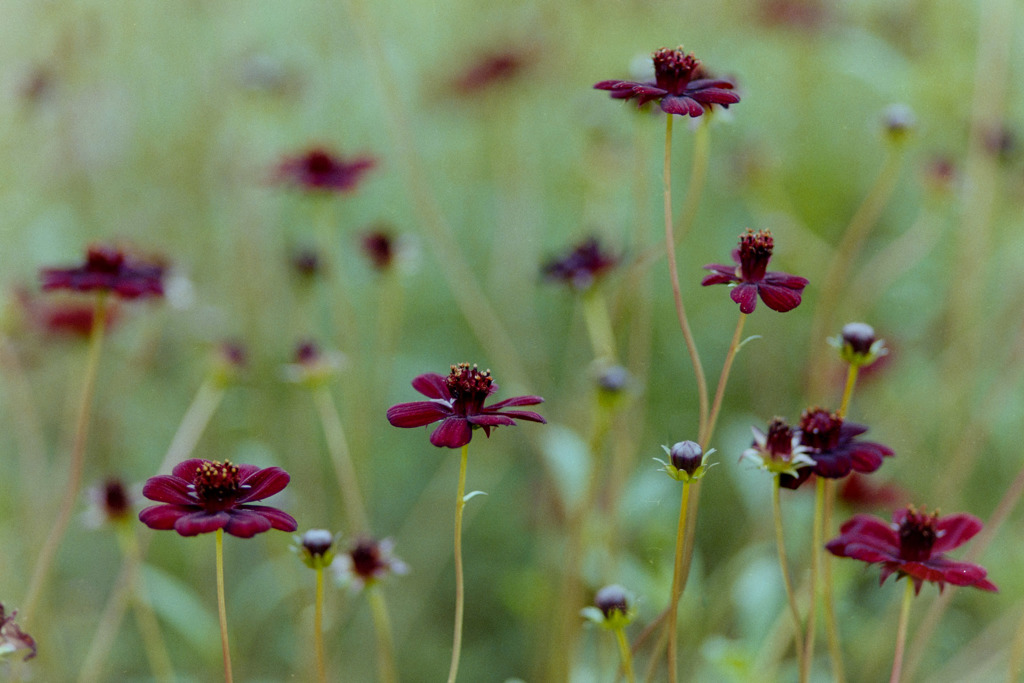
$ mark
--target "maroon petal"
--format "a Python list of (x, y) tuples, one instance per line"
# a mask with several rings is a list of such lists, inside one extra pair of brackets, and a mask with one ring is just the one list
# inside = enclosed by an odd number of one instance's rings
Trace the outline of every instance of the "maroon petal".
[(395, 405), (387, 410), (387, 419), (393, 426), (406, 428), (419, 427), (432, 423), (450, 416), (453, 412), (448, 405), (433, 401), (420, 401)]
[(173, 527), (180, 535), (188, 537), (211, 532), (224, 528), (230, 522), (231, 514), (225, 511), (210, 513), (200, 510), (181, 517), (175, 522)]
[(876, 563), (894, 560), (893, 555), (882, 551), (871, 545), (866, 545), (855, 541), (851, 542), (847, 542), (841, 537), (826, 544), (826, 549), (836, 556), (854, 558), (869, 563)]
[(778, 312), (787, 312), (795, 308), (801, 303), (802, 297), (800, 291), (788, 288), (784, 286), (775, 286), (762, 281), (760, 284), (756, 285), (758, 293), (766, 306)]
[(897, 556), (899, 552), (899, 539), (896, 531), (887, 523), (873, 516), (858, 514), (849, 520), (841, 526), (841, 539), (849, 540), (854, 539), (863, 544), (868, 544)]
[(779, 286), (801, 291), (809, 284), (809, 280), (802, 277), (780, 272), (767, 272), (762, 281), (767, 284)]
[(696, 79), (689, 82), (687, 89), (695, 91), (703, 91), (710, 88), (731, 90), (735, 87), (733, 83), (727, 80), (706, 78), (704, 79)]
[(741, 312), (745, 314), (750, 314), (755, 310), (758, 287), (752, 284), (740, 284), (733, 288), (730, 294), (731, 299), (740, 305)]
[(957, 548), (974, 536), (982, 529), (982, 522), (977, 518), (968, 514), (956, 514), (938, 519), (937, 527), (938, 536), (933, 546), (933, 553), (937, 554)]
[(460, 448), (469, 443), (472, 437), (472, 430), (470, 424), (465, 418), (453, 417), (449, 417), (444, 420), (432, 434), (429, 441), (436, 447)]
[(269, 520), (262, 515), (249, 509), (236, 509), (229, 512), (229, 520), (223, 531), (227, 533), (242, 538), (250, 538), (257, 534), (270, 530), (271, 524)]
[(499, 425), (513, 426), (517, 423), (508, 415), (484, 413), (486, 414), (471, 415), (466, 418), (467, 422), (473, 425), (484, 427), (501, 426)]
[(661, 101), (660, 106), (663, 111), (669, 114), (681, 115), (693, 117), (700, 117), (704, 112), (704, 108), (694, 99), (688, 96), (674, 96), (670, 95), (665, 97)]
[(936, 571), (942, 576), (941, 580), (957, 586), (977, 586), (980, 582), (992, 587), (984, 590), (996, 590), (995, 586), (986, 580), (987, 572), (983, 567), (972, 563), (955, 561), (942, 557), (934, 558), (921, 563), (930, 569)]
[(250, 464), (239, 464), (235, 466), (238, 468), (238, 479), (240, 483), (247, 483), (245, 481), (255, 474), (261, 471), (262, 468), (258, 466)]
[(702, 286), (706, 286), (716, 284), (726, 284), (740, 281), (736, 274), (736, 269), (735, 265), (719, 264), (704, 265), (703, 269), (713, 271), (713, 273), (707, 276), (701, 281)]
[(151, 528), (157, 530), (168, 530), (173, 529), (176, 522), (184, 516), (195, 512), (197, 508), (175, 505), (161, 505), (144, 508), (139, 514), (139, 520)]
[(167, 475), (159, 475), (148, 479), (143, 488), (142, 495), (153, 501), (181, 505), (192, 505), (196, 503), (195, 497), (191, 495), (188, 482), (179, 477)]
[(546, 424), (546, 419), (537, 413), (532, 411), (506, 410), (500, 414), (516, 419), (521, 419)]
[(853, 470), (863, 473), (870, 473), (875, 471), (883, 464), (883, 457), (879, 449), (875, 448), (876, 444), (870, 442), (860, 443), (854, 442), (845, 450), (848, 454)]
[(450, 400), (451, 396), (444, 377), (435, 373), (427, 373), (414, 378), (411, 383), (415, 390), (431, 399), (439, 399)]
[(278, 466), (259, 470), (254, 474), (241, 482), (242, 485), (251, 487), (247, 492), (236, 499), (236, 503), (261, 500), (269, 497), (283, 490), (290, 481), (290, 475)]
[(485, 411), (497, 410), (509, 406), (513, 406), (536, 405), (544, 402), (544, 398), (537, 396), (521, 396), (503, 400), (485, 408)]
[(695, 89), (690, 94), (700, 102), (707, 103), (718, 104), (724, 106), (740, 102), (740, 96), (730, 90), (715, 88), (703, 88), (701, 89)]
[(291, 532), (297, 530), (297, 522), (292, 516), (274, 507), (258, 505), (246, 505), (243, 509), (256, 512), (268, 520), (271, 524), (272, 528), (287, 532)]
[(821, 477), (837, 479), (847, 476), (851, 471), (852, 467), (850, 457), (844, 453), (823, 453), (812, 455), (815, 465), (813, 469), (814, 473)]
[(594, 89), (607, 90), (619, 90), (628, 88), (631, 89), (640, 84), (636, 82), (616, 80), (607, 80), (596, 83), (593, 87)]
[(172, 475), (185, 480), (190, 483), (193, 482), (195, 474), (199, 468), (207, 460), (193, 458), (181, 462), (174, 466), (172, 470)]

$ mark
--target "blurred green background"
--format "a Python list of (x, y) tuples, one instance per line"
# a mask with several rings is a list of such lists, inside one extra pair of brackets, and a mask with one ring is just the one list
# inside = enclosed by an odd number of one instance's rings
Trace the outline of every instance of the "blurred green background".
[[(759, 664), (785, 658), (769, 635), (784, 605), (769, 519), (769, 477), (736, 462), (755, 426), (816, 404), (837, 406), (844, 372), (824, 343), (844, 322), (863, 318), (889, 342), (892, 357), (859, 385), (849, 416), (898, 453), (874, 477), (901, 487), (908, 502), (988, 518), (1020, 467), (1024, 164), (1021, 148), (1021, 5), (1005, 0), (642, 2), (261, 2), (5, 1), (0, 29), (0, 280), (6, 301), (0, 401), (0, 602), (17, 608), (61, 494), (86, 344), (35, 328), (16, 291), (38, 297), (38, 268), (77, 263), (92, 242), (115, 242), (165, 259), (172, 266), (167, 300), (126, 305), (104, 352), (87, 456), (87, 485), (114, 474), (138, 484), (154, 474), (220, 342), (234, 339), (248, 350), (248, 365), (199, 441), (195, 456), (283, 466), (293, 477), (278, 504), (307, 527), (342, 528), (342, 508), (311, 396), (281, 379), (297, 342), (308, 337), (346, 354), (348, 364), (332, 386), (377, 535), (393, 537), (412, 573), (386, 583), (402, 680), (438, 680), (448, 665), (453, 598), (451, 531), (458, 453), (429, 446), (426, 432), (392, 429), (383, 417), (388, 405), (419, 398), (408, 382), (464, 360), (492, 369), (502, 397), (538, 393), (550, 426), (523, 424), (472, 441), (468, 486), (490, 494), (469, 503), (466, 531), (467, 607), (463, 681), (545, 680), (566, 537), (566, 480), (595, 468), (615, 506), (595, 516), (587, 543), (611, 533), (611, 553), (583, 563), (587, 595), (608, 581), (625, 584), (639, 596), (641, 624), (655, 616), (668, 601), (679, 487), (656, 471), (659, 445), (696, 437), (698, 403), (668, 284), (662, 251), (661, 182), (664, 119), (590, 89), (600, 79), (625, 78), (658, 47), (684, 45), (717, 74), (736, 79), (742, 102), (713, 116), (708, 177), (696, 219), (679, 252), (684, 297), (712, 387), (738, 315), (724, 288), (699, 288), (704, 263), (725, 262), (743, 228), (770, 228), (777, 239), (774, 268), (810, 278), (802, 307), (783, 315), (759, 306), (744, 331), (757, 336), (737, 357), (702, 496), (695, 565), (680, 611), (689, 680), (754, 681)], [(311, 680), (313, 579), (276, 532), (226, 543), (228, 609), (237, 677), (244, 681)], [(1013, 514), (981, 558), (1001, 593), (958, 591), (918, 669), (929, 680), (1001, 680), (1022, 594), (1021, 514)], [(41, 655), (24, 669), (37, 680), (73, 680), (120, 564), (114, 534), (75, 522), (63, 545), (42, 608), (30, 621)], [(624, 260), (602, 283), (633, 392), (599, 454), (582, 455), (575, 473), (559, 472), (588, 436), (594, 403), (592, 355), (577, 295), (540, 279), (539, 264), (593, 233)], [(219, 674), (212, 538), (154, 534), (146, 560), (147, 585), (181, 680), (215, 680)], [(849, 679), (877, 681), (890, 666), (900, 585), (877, 588), (877, 571), (839, 560), (834, 565)], [(314, 146), (379, 161), (354, 193), (316, 198), (273, 181), (277, 164)], [(327, 630), (332, 669), (347, 680), (373, 680), (375, 639), (364, 599), (332, 589)], [(886, 200), (825, 313), (816, 304), (844, 233), (873, 187)], [(586, 628), (575, 653), (575, 681), (614, 680), (612, 638)], [(359, 248), (360, 235), (381, 224), (402, 235), (411, 256), (390, 273), (376, 273)], [(129, 614), (105, 668), (106, 681), (147, 680), (150, 674)], [(806, 573), (812, 497), (802, 490), (783, 499), (794, 571)], [(676, 211), (687, 191), (694, 129), (678, 120), (672, 159)], [(911, 106), (917, 126), (902, 146), (886, 140), (883, 111), (894, 102)], [(296, 275), (290, 260), (301, 247), (318, 249), (327, 272), (311, 281)], [(500, 55), (514, 67), (478, 87), (459, 86), (471, 69)], [(919, 618), (938, 593), (926, 586), (914, 607)], [(815, 676), (828, 680), (823, 644)], [(935, 174), (938, 160), (951, 163), (952, 175)], [(814, 320), (835, 324), (814, 336)]]

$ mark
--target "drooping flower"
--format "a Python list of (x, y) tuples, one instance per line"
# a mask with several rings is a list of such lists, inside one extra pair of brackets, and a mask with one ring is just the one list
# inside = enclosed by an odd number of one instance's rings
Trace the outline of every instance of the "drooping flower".
[(769, 308), (779, 312), (787, 312), (801, 304), (802, 292), (808, 282), (806, 278), (779, 272), (766, 272), (775, 244), (770, 230), (761, 230), (755, 233), (748, 228), (740, 237), (739, 246), (732, 254), (735, 265), (721, 264), (710, 264), (703, 267), (713, 272), (702, 280), (702, 285), (729, 284), (732, 288), (730, 295), (733, 301), (739, 304), (741, 312), (745, 314), (753, 313), (758, 295)]
[(827, 478), (840, 479), (854, 471), (864, 473), (874, 472), (881, 466), (884, 458), (894, 455), (894, 451), (887, 446), (874, 442), (859, 441), (855, 438), (869, 430), (866, 426), (845, 421), (837, 415), (820, 408), (812, 408), (803, 413), (800, 424), (800, 444), (807, 449), (807, 454), (815, 462), (813, 467), (802, 468), (794, 475), (784, 474), (780, 476), (780, 485), (786, 488), (796, 489), (813, 474)]
[(434, 373), (421, 374), (412, 381), (412, 387), (431, 400), (399, 404), (388, 409), (387, 418), (393, 426), (407, 428), (424, 426), (440, 420), (441, 424), (435, 429), (430, 438), (431, 443), (438, 447), (459, 448), (469, 443), (474, 429), (482, 428), (488, 437), (492, 428), (501, 425), (515, 425), (516, 418), (546, 424), (544, 417), (532, 411), (506, 410), (512, 407), (541, 404), (544, 398), (536, 396), (521, 396), (503, 400), (489, 406), (484, 405), (485, 400), (499, 388), (493, 381), (489, 370), (480, 371), (476, 365), (461, 363), (453, 366), (447, 378)]
[(13, 610), (9, 616), (6, 615), (4, 605), (0, 602), (0, 661), (8, 655), (21, 650), (29, 650), (22, 661), (26, 661), (36, 656), (37, 652), (37, 646), (35, 640), (29, 635), (22, 631), (20, 627), (14, 621), (17, 611)]
[(754, 440), (750, 448), (746, 449), (739, 459), (752, 461), (760, 468), (772, 474), (784, 474), (797, 477), (799, 468), (814, 467), (815, 461), (808, 456), (810, 449), (800, 443), (800, 436), (798, 431), (793, 430), (783, 418), (776, 417), (769, 423), (767, 432), (762, 431), (756, 427), (752, 427)]
[(332, 566), (337, 582), (342, 585), (348, 585), (355, 590), (374, 584), (390, 574), (403, 575), (409, 572), (407, 565), (393, 554), (394, 543), (392, 539), (386, 538), (379, 541), (369, 538), (362, 538), (355, 542), (347, 553), (340, 555)]
[(277, 180), (311, 191), (346, 192), (354, 190), (364, 175), (376, 165), (376, 161), (366, 155), (347, 160), (339, 158), (322, 148), (314, 148), (298, 156), (287, 158), (279, 164), (276, 176)]
[(195, 459), (188, 459), (175, 466), (171, 475), (159, 475), (148, 479), (142, 491), (146, 498), (165, 504), (146, 508), (140, 512), (139, 519), (151, 528), (159, 530), (174, 530), (183, 536), (193, 536), (222, 529), (228, 533), (245, 539), (273, 528), (289, 532), (297, 530), (295, 518), (276, 508), (252, 503), (269, 497), (283, 490), (290, 480), (289, 475), (280, 467), (260, 468), (253, 465)]
[(590, 288), (599, 278), (618, 264), (621, 258), (604, 249), (596, 237), (590, 237), (573, 248), (562, 257), (551, 259), (542, 266), (541, 271), (544, 277), (549, 280), (564, 283), (578, 291), (584, 291)]
[(996, 586), (987, 579), (987, 571), (979, 565), (947, 559), (945, 553), (965, 543), (982, 529), (982, 522), (970, 514), (957, 514), (940, 518), (937, 512), (930, 515), (912, 506), (895, 511), (891, 525), (874, 516), (856, 515), (841, 526), (839, 536), (825, 545), (833, 555), (853, 558), (872, 564), (882, 564), (881, 584), (895, 572), (898, 578), (909, 577), (917, 594), (925, 581), (936, 583), (941, 591), (947, 583), (959, 586), (971, 586), (988, 591), (997, 591)]
[(692, 54), (685, 54), (681, 47), (676, 49), (662, 48), (653, 53), (655, 80), (646, 82), (615, 80), (602, 81), (594, 85), (594, 89), (607, 90), (614, 99), (637, 99), (639, 107), (651, 101), (659, 101), (660, 107), (665, 113), (699, 117), (713, 104), (727, 107), (740, 101), (740, 97), (733, 90), (735, 86), (730, 80), (708, 78), (700, 61)]
[(150, 296), (163, 296), (164, 265), (135, 260), (120, 249), (103, 245), (93, 245), (88, 248), (85, 264), (70, 268), (45, 268), (40, 271), (43, 290), (63, 289), (84, 292), (95, 291), (108, 291), (126, 299), (132, 299)]

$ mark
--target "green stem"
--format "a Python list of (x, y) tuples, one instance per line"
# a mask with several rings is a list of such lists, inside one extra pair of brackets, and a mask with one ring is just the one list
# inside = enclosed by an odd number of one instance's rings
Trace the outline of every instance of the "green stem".
[(720, 376), (711, 410), (710, 416), (699, 437), (699, 443), (703, 449), (708, 449), (719, 415), (732, 365), (740, 347), (743, 328), (748, 315), (741, 312), (734, 333)]
[(397, 680), (397, 676), (394, 658), (394, 646), (389, 616), (383, 594), (377, 584), (368, 587), (367, 596), (370, 603), (378, 645), (379, 673), (381, 683), (393, 683)]
[(130, 520), (120, 525), (119, 539), (124, 557), (129, 561), (134, 570), (133, 582), (135, 590), (134, 608), (147, 657), (155, 680), (165, 683), (169, 683), (174, 680), (173, 668), (161, 632), (158, 622), (147, 600), (143, 575), (139, 570), (142, 565), (141, 554), (137, 538), (134, 532), (135, 527)]
[(315, 611), (314, 620), (314, 640), (318, 682), (326, 683), (327, 679), (325, 654), (323, 636), (323, 614), (324, 592), (324, 572), (323, 563), (318, 560), (315, 567), (316, 575)]
[(840, 407), (837, 412), (837, 417), (844, 418), (847, 413), (853, 392), (858, 376), (859, 370), (859, 366), (851, 363), (848, 367), (848, 371), (845, 385)]
[(819, 547), (822, 575), (822, 593), (825, 621), (826, 634), (832, 666), (834, 683), (845, 683), (843, 657), (837, 617), (836, 613), (833, 586), (832, 563), (833, 557), (824, 550), (824, 532), (831, 530), (836, 491), (835, 480), (827, 479), (825, 483), (823, 519), (822, 526), (823, 532), (822, 543)]
[(816, 613), (820, 587), (819, 575), (822, 553), (821, 548), (824, 543), (824, 521), (825, 479), (818, 476), (816, 484), (815, 510), (812, 531), (810, 594), (811, 598), (806, 623), (806, 640), (802, 659), (800, 663), (800, 681), (805, 682), (809, 680), (811, 666), (814, 652), (816, 629)]
[(616, 356), (613, 330), (605, 300), (596, 286), (592, 286), (582, 295), (582, 301), (586, 325), (593, 349), (595, 357), (598, 361), (614, 362)]
[(679, 228), (676, 238), (676, 245), (680, 244), (692, 227), (703, 192), (706, 179), (710, 155), (710, 123), (711, 117), (709, 113), (702, 119), (697, 128), (695, 135), (690, 181), (680, 214), (678, 222)]
[(57, 515), (37, 560), (26, 597), (22, 603), (22, 620), (26, 623), (33, 618), (37, 603), (40, 598), (54, 560), (74, 511), (84, 472), (86, 447), (93, 399), (106, 326), (107, 310), (106, 300), (107, 294), (103, 292), (97, 295), (84, 381), (75, 426), (75, 430), (70, 457), (68, 478)]
[(158, 470), (160, 472), (167, 472), (174, 465), (190, 457), (198, 441), (224, 396), (225, 388), (212, 376), (204, 381), (187, 409)]
[(773, 492), (772, 497), (775, 531), (779, 562), (790, 610), (792, 615), (794, 628), (794, 641), (795, 651), (798, 661), (803, 662), (803, 637), (801, 620), (789, 571), (785, 547), (780, 498), (780, 480), (777, 473), (773, 478)]
[(359, 534), (368, 532), (369, 524), (356, 473), (350, 454), (342, 423), (337, 411), (333, 397), (327, 385), (322, 385), (313, 390), (313, 396), (316, 403), (331, 459), (334, 468), (350, 528), (350, 533)]
[(669, 607), (668, 640), (668, 661), (669, 681), (673, 683), (678, 680), (677, 669), (677, 650), (678, 602), (684, 586), (682, 572), (690, 492), (690, 482), (684, 482), (683, 486), (677, 530), (672, 589)]
[(224, 581), (223, 560), (223, 529), (216, 529), (216, 573), (218, 609), (222, 646), (222, 650), (224, 665), (225, 683), (232, 683), (233, 677), (228, 636)]
[(635, 683), (635, 677), (633, 669), (632, 659), (630, 649), (625, 634), (624, 627), (619, 627), (614, 629), (615, 636), (618, 644), (622, 661), (622, 665), (625, 677), (628, 683)]
[(890, 683), (898, 683), (900, 679), (908, 626), (910, 609), (913, 598), (915, 594), (914, 586), (914, 582), (910, 577), (906, 577), (906, 587), (901, 607), (897, 635), (897, 639), (893, 667), (890, 679)]
[(447, 681), (452, 683), (456, 680), (461, 652), (464, 604), (464, 582), (461, 543), (461, 535), (463, 515), (463, 511), (465, 504), (465, 485), (468, 454), (468, 443), (462, 447), (461, 453), (459, 479), (456, 503), (454, 543), (454, 553), (456, 588), (455, 621), (453, 639), (453, 647), (451, 663)]

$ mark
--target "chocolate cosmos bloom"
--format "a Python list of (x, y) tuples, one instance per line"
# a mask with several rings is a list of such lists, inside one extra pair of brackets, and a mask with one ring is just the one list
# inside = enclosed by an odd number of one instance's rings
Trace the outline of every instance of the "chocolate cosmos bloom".
[(740, 305), (741, 312), (745, 314), (753, 313), (758, 295), (769, 308), (779, 312), (791, 311), (801, 303), (802, 291), (808, 283), (808, 279), (780, 272), (766, 272), (774, 247), (773, 238), (770, 231), (762, 230), (755, 233), (748, 228), (740, 237), (739, 248), (733, 251), (732, 255), (735, 265), (719, 264), (705, 265), (704, 269), (714, 271), (702, 280), (702, 285), (725, 284), (732, 286), (731, 298)]
[(561, 258), (552, 259), (542, 266), (542, 273), (546, 279), (565, 283), (577, 291), (584, 291), (590, 288), (600, 276), (617, 265), (620, 258), (604, 250), (596, 237), (590, 237), (575, 247)]
[(594, 89), (607, 90), (614, 99), (637, 99), (639, 107), (654, 100), (659, 101), (661, 109), (668, 114), (685, 115), (699, 118), (712, 103), (727, 107), (740, 101), (739, 96), (733, 92), (734, 84), (728, 80), (706, 78), (702, 65), (692, 54), (685, 54), (681, 47), (677, 49), (661, 48), (653, 54), (655, 82), (644, 82), (613, 80), (602, 81), (594, 85)]
[(145, 508), (139, 515), (139, 519), (151, 528), (159, 530), (174, 530), (183, 536), (193, 536), (222, 529), (230, 534), (246, 539), (273, 528), (290, 532), (298, 528), (295, 519), (274, 507), (248, 504), (279, 493), (290, 481), (289, 475), (278, 466), (262, 469), (253, 465), (195, 459), (189, 459), (173, 467), (172, 475), (160, 475), (149, 479), (142, 490), (145, 498), (166, 504)]
[(443, 377), (435, 373), (429, 373), (418, 376), (412, 382), (412, 387), (431, 400), (399, 404), (388, 409), (387, 418), (393, 426), (408, 428), (419, 427), (441, 420), (442, 422), (430, 437), (431, 443), (438, 447), (459, 448), (469, 443), (474, 429), (481, 427), (489, 438), (491, 428), (501, 425), (516, 425), (515, 419), (546, 423), (543, 417), (533, 411), (505, 410), (510, 407), (541, 404), (544, 398), (536, 396), (523, 396), (507, 399), (486, 407), (484, 401), (499, 388), (493, 381), (489, 370), (481, 372), (475, 364), (461, 363), (452, 366), (449, 376)]
[(359, 157), (348, 161), (337, 158), (322, 148), (313, 148), (301, 156), (285, 159), (278, 167), (277, 180), (295, 185), (307, 190), (319, 190), (339, 192), (345, 192), (354, 190), (365, 173), (376, 165), (375, 160), (369, 157)]
[(376, 583), (391, 574), (402, 575), (408, 573), (408, 566), (393, 554), (394, 544), (393, 539), (387, 538), (378, 541), (371, 538), (361, 538), (352, 545), (347, 553), (341, 555), (332, 567), (337, 581), (342, 584), (346, 584), (357, 590)]
[(114, 247), (93, 245), (88, 249), (85, 264), (72, 268), (45, 268), (40, 271), (43, 290), (64, 289), (84, 292), (100, 290), (112, 292), (125, 299), (133, 299), (148, 296), (162, 296), (164, 292), (162, 281), (164, 270), (162, 265), (135, 261)]
[(869, 563), (882, 565), (881, 584), (893, 573), (897, 573), (897, 578), (908, 577), (914, 582), (915, 593), (919, 593), (923, 581), (937, 583), (941, 592), (946, 583), (961, 586), (971, 586), (988, 591), (996, 591), (997, 587), (986, 578), (988, 572), (979, 565), (947, 559), (943, 553), (961, 546), (982, 529), (982, 522), (969, 514), (958, 514), (940, 518), (937, 513), (929, 515), (910, 506), (894, 512), (892, 525), (869, 515), (857, 515), (842, 525), (839, 537), (827, 543), (826, 548), (834, 555), (853, 558)]
[(807, 449), (806, 453), (814, 462), (814, 466), (801, 468), (795, 476), (780, 474), (780, 485), (786, 488), (796, 489), (813, 474), (827, 478), (838, 479), (845, 477), (853, 471), (864, 473), (875, 472), (882, 464), (883, 458), (895, 455), (892, 449), (880, 443), (859, 441), (855, 438), (869, 430), (866, 426), (843, 421), (839, 416), (820, 408), (814, 408), (804, 412), (801, 418), (799, 433), (801, 445)]

